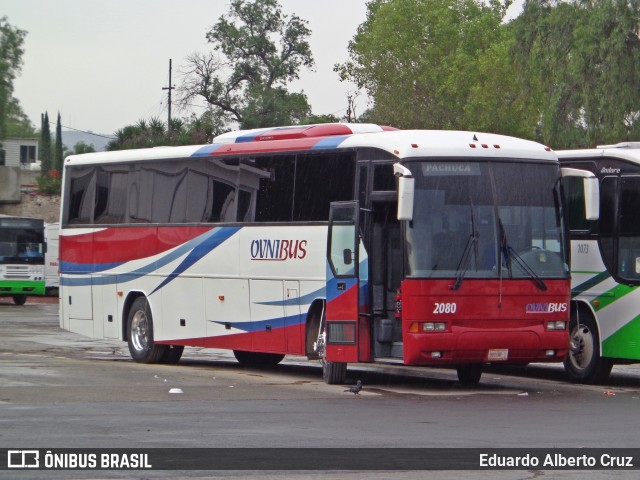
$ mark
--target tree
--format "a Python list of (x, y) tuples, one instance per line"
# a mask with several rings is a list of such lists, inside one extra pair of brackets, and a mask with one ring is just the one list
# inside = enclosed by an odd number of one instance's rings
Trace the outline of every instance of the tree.
[(640, 97), (637, 92), (640, 81), (640, 40), (638, 28), (640, 21), (640, 0), (577, 0), (565, 1), (543, 0), (528, 0), (520, 17), (514, 22), (516, 43), (513, 53), (525, 89), (530, 92), (530, 100), (539, 110), (538, 139), (556, 148), (584, 147), (635, 139), (640, 136)]
[(26, 138), (36, 137), (38, 134), (30, 120), (24, 112), (17, 99), (13, 98), (8, 105), (5, 137)]
[(49, 172), (52, 168), (52, 160), (51, 137), (48, 114), (46, 111), (41, 117), (41, 124), (40, 145), (39, 147), (41, 163), (41, 172)]
[(517, 70), (514, 66), (511, 53), (515, 40), (513, 29), (510, 25), (503, 25), (500, 30), (500, 36), (478, 59), (477, 79), (470, 87), (469, 94), (464, 109), (464, 117), (467, 121), (465, 128), (480, 131), (501, 133), (522, 138), (535, 139), (540, 114), (537, 103), (532, 100), (533, 96), (530, 89), (523, 88)]
[[(497, 56), (497, 65), (506, 64), (507, 51), (494, 46), (505, 41), (502, 20), (511, 1), (441, 0), (372, 0), (368, 5), (367, 17), (349, 44), (350, 60), (343, 64), (335, 65), (335, 69), (343, 80), (350, 80), (366, 90), (375, 103), (366, 116), (377, 122), (403, 128), (473, 128), (478, 122), (471, 115), (476, 111), (474, 89), (484, 81), (488, 81), (487, 70), (481, 67)], [(503, 74), (503, 68), (492, 73), (498, 76)]]
[(55, 150), (54, 163), (53, 167), (58, 171), (58, 173), (62, 174), (63, 160), (63, 149), (61, 125), (61, 117), (59, 111), (58, 113), (56, 129), (56, 135)]
[(16, 111), (17, 101), (13, 96), (13, 83), (16, 77), (21, 72), (22, 56), (24, 52), (23, 45), (26, 32), (10, 25), (6, 16), (0, 17), (0, 139), (6, 138), (7, 130), (7, 121), (10, 116), (12, 109)]
[(64, 155), (74, 155), (87, 153), (91, 153), (95, 152), (95, 148), (94, 148), (93, 144), (86, 144), (85, 142), (81, 141), (75, 144), (72, 150), (73, 151), (69, 151)]
[(301, 67), (313, 68), (314, 62), (307, 39), (310, 33), (306, 21), (295, 15), (289, 17), (284, 15), (277, 0), (232, 0), (228, 14), (220, 17), (218, 21), (206, 35), (207, 40), (214, 46), (213, 51), (206, 54), (194, 54), (188, 58), (189, 67), (184, 73), (184, 82), (179, 91), (182, 105), (196, 99), (204, 99), (214, 113), (225, 123), (234, 122), (242, 128), (251, 128), (303, 122), (311, 113), (305, 93), (291, 93), (286, 88), (289, 82), (298, 78)]

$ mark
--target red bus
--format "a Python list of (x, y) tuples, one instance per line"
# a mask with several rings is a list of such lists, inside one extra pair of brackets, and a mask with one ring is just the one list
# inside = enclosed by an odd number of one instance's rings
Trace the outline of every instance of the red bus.
[(72, 156), (65, 160), (60, 238), (61, 327), (96, 338), (117, 338), (128, 342), (132, 357), (139, 362), (177, 363), (185, 345), (232, 349), (240, 363), (277, 363), (288, 353), (322, 361), (324, 379), (329, 383), (344, 383), (348, 363), (375, 362), (408, 365), (455, 365), (461, 382), (478, 383), (485, 363), (561, 362), (568, 350), (569, 277), (567, 241), (559, 184), (561, 173), (557, 157), (549, 148), (533, 142), (492, 134), (450, 131), (403, 131), (366, 124), (326, 124), (233, 132), (218, 136), (211, 145), (106, 152)]

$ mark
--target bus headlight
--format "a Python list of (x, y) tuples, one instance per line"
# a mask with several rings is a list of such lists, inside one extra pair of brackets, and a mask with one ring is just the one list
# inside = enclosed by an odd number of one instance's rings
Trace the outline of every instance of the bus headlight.
[(426, 322), (428, 323), (423, 323), (423, 328), (421, 329), (425, 332), (439, 332), (446, 331), (446, 323), (444, 322)]
[(547, 322), (547, 330), (553, 331), (560, 330), (565, 330), (566, 328), (566, 321), (549, 321), (551, 322)]

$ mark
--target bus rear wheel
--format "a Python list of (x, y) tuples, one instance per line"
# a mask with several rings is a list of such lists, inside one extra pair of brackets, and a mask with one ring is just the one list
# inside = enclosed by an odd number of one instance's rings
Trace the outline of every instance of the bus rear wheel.
[(12, 296), (15, 305), (21, 306), (25, 304), (26, 302), (27, 296), (24, 294), (17, 294)]
[(590, 315), (584, 315), (579, 324), (576, 319), (572, 316), (569, 327), (570, 335), (570, 345), (569, 352), (564, 361), (565, 370), (570, 380), (577, 383), (593, 384), (604, 383), (607, 381), (613, 365), (612, 360), (600, 357), (600, 341), (595, 320)]
[(165, 351), (161, 358), (160, 357), (159, 363), (166, 364), (177, 364), (181, 357), (184, 350), (184, 346), (174, 345), (166, 345)]
[(245, 366), (258, 367), (262, 366), (267, 367), (275, 366), (282, 361), (285, 355), (283, 354), (277, 354), (253, 352), (233, 350), (234, 356), (241, 365)]
[(457, 366), (457, 375), (460, 383), (467, 385), (477, 385), (481, 378), (483, 368), (483, 364), (466, 364)]
[(153, 323), (151, 311), (146, 297), (139, 297), (134, 301), (129, 313), (127, 325), (127, 333), (128, 345), (131, 356), (136, 362), (149, 364), (154, 363), (160, 363), (163, 356), (167, 350), (167, 346), (156, 344), (153, 339)]

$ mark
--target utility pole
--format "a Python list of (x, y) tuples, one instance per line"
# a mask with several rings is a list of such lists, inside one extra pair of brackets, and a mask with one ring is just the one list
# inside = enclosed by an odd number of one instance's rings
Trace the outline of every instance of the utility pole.
[(168, 135), (171, 135), (171, 104), (172, 106), (171, 91), (176, 87), (172, 85), (171, 81), (172, 65), (172, 61), (170, 58), (169, 63), (169, 86), (161, 88), (164, 90), (168, 90), (168, 118), (167, 129)]

